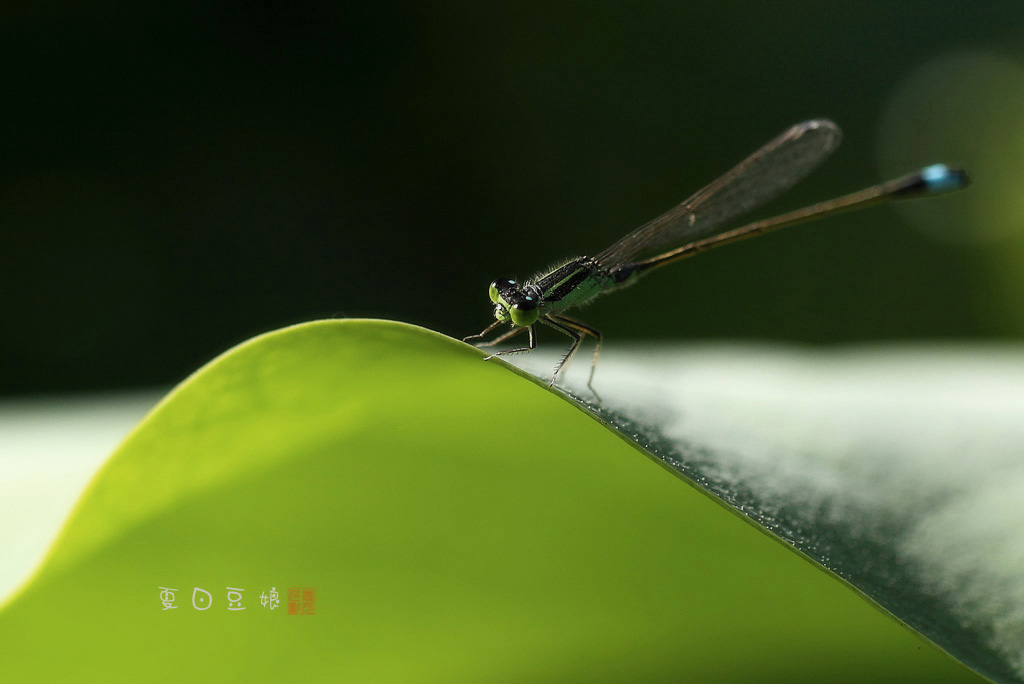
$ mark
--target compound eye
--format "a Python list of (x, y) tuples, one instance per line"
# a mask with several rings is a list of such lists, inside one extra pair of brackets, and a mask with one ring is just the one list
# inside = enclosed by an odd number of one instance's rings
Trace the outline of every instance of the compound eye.
[(502, 299), (502, 291), (507, 291), (514, 287), (516, 283), (513, 279), (499, 279), (491, 283), (489, 289), (489, 297), (493, 303), (499, 303)]
[(510, 315), (513, 321), (516, 325), (525, 327), (531, 325), (539, 319), (538, 302), (535, 297), (529, 296), (524, 296), (515, 302), (510, 309)]

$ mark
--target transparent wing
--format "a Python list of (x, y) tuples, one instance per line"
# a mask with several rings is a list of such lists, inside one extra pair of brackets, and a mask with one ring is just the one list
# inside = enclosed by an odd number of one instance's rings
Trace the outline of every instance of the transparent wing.
[(679, 246), (708, 237), (729, 221), (774, 198), (800, 181), (819, 165), (839, 145), (842, 135), (838, 126), (828, 119), (816, 119), (794, 125), (751, 155), (728, 172), (677, 206), (635, 230), (595, 257), (604, 267), (613, 267), (634, 261), (644, 252), (668, 245)]

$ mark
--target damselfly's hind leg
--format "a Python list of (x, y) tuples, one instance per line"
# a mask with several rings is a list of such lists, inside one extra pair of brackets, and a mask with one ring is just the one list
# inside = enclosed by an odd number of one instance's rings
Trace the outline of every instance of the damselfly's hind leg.
[[(595, 334), (600, 341), (600, 333), (588, 326), (579, 326), (575, 321), (559, 316), (552, 315), (542, 317), (540, 320), (549, 326), (573, 338), (573, 344), (566, 354), (556, 366), (549, 387), (554, 384), (560, 372), (566, 367), (580, 347), (585, 334)], [(588, 381), (588, 387), (600, 402), (600, 397)]]
[(600, 397), (592, 385), (595, 371), (603, 340), (603, 335), (599, 330), (577, 320), (563, 316), (552, 316), (565, 326), (576, 330), (582, 334), (589, 334), (595, 338), (595, 348), (589, 377), (587, 385), (589, 390), (600, 400)]

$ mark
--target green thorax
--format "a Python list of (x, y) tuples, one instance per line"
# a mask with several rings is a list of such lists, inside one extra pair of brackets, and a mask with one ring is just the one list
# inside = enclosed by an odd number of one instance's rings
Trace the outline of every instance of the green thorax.
[(539, 276), (522, 286), (525, 292), (531, 292), (539, 296), (541, 313), (558, 313), (587, 303), (597, 296), (614, 288), (617, 284), (610, 274), (600, 267), (592, 259), (584, 257), (572, 260), (544, 275)]

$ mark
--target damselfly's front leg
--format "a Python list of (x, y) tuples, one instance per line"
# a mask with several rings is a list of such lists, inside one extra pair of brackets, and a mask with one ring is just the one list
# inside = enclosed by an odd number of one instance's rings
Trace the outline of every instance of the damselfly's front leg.
[(536, 348), (535, 325), (531, 325), (524, 328), (519, 328), (506, 334), (509, 338), (513, 334), (517, 333), (524, 329), (528, 330), (529, 334), (529, 342), (527, 347), (523, 347), (506, 350), (502, 350), (485, 357), (485, 361), (495, 357), (531, 351)]
[(475, 339), (480, 339), (484, 337), (494, 329), (500, 325), (503, 321), (496, 320), (490, 325), (478, 334), (472, 335), (462, 338), (462, 342), (468, 342)]
[(476, 345), (479, 348), (491, 347), (501, 343), (527, 330), (527, 327), (515, 326), (513, 329), (501, 335), (490, 342), (480, 343)]

